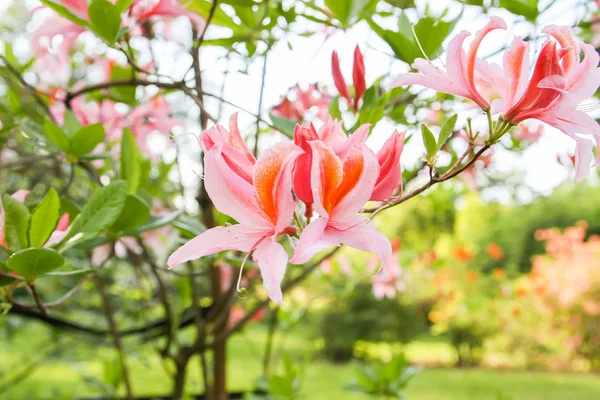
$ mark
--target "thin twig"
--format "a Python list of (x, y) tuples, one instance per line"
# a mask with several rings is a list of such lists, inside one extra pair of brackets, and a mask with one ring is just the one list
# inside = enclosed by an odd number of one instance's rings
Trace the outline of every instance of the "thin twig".
[(27, 283), (27, 287), (28, 287), (33, 298), (42, 316), (43, 315), (47, 315), (47, 311), (46, 308), (40, 298), (35, 287), (34, 283)]
[(114, 311), (106, 290), (104, 281), (100, 273), (97, 273), (95, 277), (97, 283), (98, 291), (102, 299), (103, 308), (108, 323), (114, 346), (118, 353), (123, 379), (125, 386), (127, 399), (131, 400), (133, 399), (133, 395), (125, 353), (119, 332), (114, 314)]
[(260, 117), (262, 110), (264, 90), (265, 89), (266, 73), (267, 68), (268, 52), (266, 52), (264, 56), (262, 70), (261, 83), (259, 97), (256, 124), (255, 142), (254, 149), (254, 156), (256, 157), (258, 154), (259, 141), (260, 131)]
[(50, 119), (54, 122), (56, 121), (50, 110), (48, 106), (38, 94), (35, 88), (26, 82), (21, 74), (5, 57), (0, 55), (0, 60), (2, 60), (7, 68), (19, 81), (30, 93), (34, 98), (37, 103), (42, 107)]

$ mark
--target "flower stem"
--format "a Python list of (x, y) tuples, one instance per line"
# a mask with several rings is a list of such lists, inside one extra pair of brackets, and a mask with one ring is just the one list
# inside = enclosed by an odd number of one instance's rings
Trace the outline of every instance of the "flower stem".
[(294, 212), (294, 219), (297, 225), (300, 232), (301, 233), (303, 232), (304, 228), (302, 223), (296, 212)]

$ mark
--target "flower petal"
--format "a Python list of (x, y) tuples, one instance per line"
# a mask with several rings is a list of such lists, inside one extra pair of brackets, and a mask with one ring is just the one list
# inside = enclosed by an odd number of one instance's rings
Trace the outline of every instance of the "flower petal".
[(311, 170), (311, 183), (315, 209), (320, 216), (327, 217), (333, 208), (332, 202), (335, 191), (342, 181), (343, 171), (341, 162), (332, 149), (320, 141), (313, 141), (309, 143), (311, 147), (313, 156)]
[(358, 109), (358, 103), (364, 93), (366, 88), (365, 75), (365, 68), (364, 63), (363, 56), (358, 46), (356, 46), (354, 53), (353, 76), (354, 91), (355, 91), (353, 108), (356, 110)]
[(589, 140), (581, 139), (577, 141), (576, 151), (575, 166), (576, 172), (574, 180), (578, 183), (582, 181), (589, 175), (590, 171), (590, 164), (593, 158), (593, 143)]
[(343, 160), (343, 180), (335, 191), (334, 208), (330, 215), (331, 218), (338, 218), (342, 219), (354, 215), (360, 211), (370, 198), (379, 175), (379, 164), (375, 155), (370, 149), (363, 144), (353, 146)]
[(288, 261), (288, 256), (283, 246), (272, 239), (268, 238), (260, 242), (253, 253), (253, 258), (259, 267), (263, 280), (263, 284), (268, 293), (268, 295), (271, 300), (280, 304), (282, 303), (282, 296), (281, 285), (286, 269)]
[(278, 233), (284, 230), (291, 222), (295, 208), (295, 202), (292, 193), (292, 178), (291, 173), (294, 161), (303, 152), (299, 147), (291, 143), (279, 143), (274, 145), (265, 151), (258, 160), (254, 169), (253, 180), (256, 191), (259, 204), (264, 212), (275, 227), (275, 232)]
[(251, 225), (268, 226), (270, 223), (259, 204), (256, 197), (256, 191), (252, 184), (234, 172), (225, 160), (223, 156), (223, 143), (217, 143), (205, 156), (205, 177), (204, 181), (205, 187), (214, 205), (219, 211), (232, 217), (239, 222)]
[(215, 227), (208, 230), (188, 241), (174, 252), (168, 259), (167, 263), (170, 269), (181, 263), (197, 259), (201, 257), (217, 253), (226, 250), (236, 250), (244, 252), (248, 252), (254, 248), (260, 240), (271, 235), (272, 231), (240, 224), (225, 227), (221, 226)]
[(402, 183), (402, 178), (400, 160), (404, 145), (404, 140), (406, 132), (398, 133), (396, 130), (386, 141), (383, 146), (377, 154), (377, 158), (379, 165), (379, 176), (376, 183), (370, 198), (371, 201), (382, 201), (388, 198)]
[(319, 217), (306, 226), (299, 239), (291, 263), (296, 264), (303, 264), (309, 261), (315, 254), (324, 249), (333, 245), (332, 243), (326, 242), (323, 238), (324, 231), (329, 219), (323, 217)]
[(324, 240), (330, 243), (340, 244), (344, 244), (356, 249), (375, 253), (379, 258), (384, 269), (392, 255), (392, 247), (389, 239), (375, 228), (372, 222), (363, 216), (359, 215), (354, 215), (353, 217), (343, 220), (330, 220), (328, 226), (325, 230), (323, 237)]
[(304, 127), (298, 124), (297, 124), (294, 131), (294, 143), (304, 151), (304, 153), (298, 156), (295, 163), (293, 175), (294, 185), (294, 192), (299, 199), (306, 204), (307, 208), (311, 207), (313, 202), (313, 198), (311, 186), (311, 180), (312, 150), (309, 144), (309, 141), (316, 140), (318, 139), (318, 135), (311, 123), (310, 127)]
[(341, 95), (345, 98), (349, 105), (352, 104), (347, 87), (346, 83), (341, 72), (338, 55), (336, 51), (333, 51), (332, 56), (332, 74), (334, 81), (336, 87)]

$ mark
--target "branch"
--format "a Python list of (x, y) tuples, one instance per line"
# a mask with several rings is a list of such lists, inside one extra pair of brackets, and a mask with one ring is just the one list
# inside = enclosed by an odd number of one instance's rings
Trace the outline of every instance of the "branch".
[(39, 310), (41, 315), (47, 315), (47, 311), (37, 292), (33, 283), (27, 283), (27, 286), (30, 291), (33, 298)]
[(56, 123), (56, 121), (50, 110), (48, 106), (38, 94), (35, 88), (28, 84), (25, 80), (21, 74), (4, 56), (0, 56), (0, 60), (2, 60), (6, 67), (19, 81), (30, 93), (34, 98), (36, 102), (40, 105), (52, 121)]
[(422, 193), (436, 184), (451, 179), (472, 166), (483, 153), (491, 147), (487, 144), (481, 148), (469, 161), (459, 168), (452, 168), (445, 174), (439, 177), (432, 176), (428, 182), (422, 186), (394, 201), (390, 202), (378, 207), (363, 209), (360, 213), (370, 213), (371, 217), (381, 211), (398, 205)]
[[(341, 249), (341, 246), (333, 249), (312, 263), (305, 267), (299, 275), (288, 281), (282, 286), (282, 292), (284, 293), (295, 287), (298, 284), (308, 277), (322, 262), (331, 257)], [(244, 327), (258, 311), (265, 307), (269, 304), (270, 300), (266, 299), (258, 304), (249, 312), (241, 320), (228, 330), (214, 338), (213, 342), (207, 345), (207, 347), (211, 347), (224, 340), (231, 335)]]
[(133, 394), (124, 350), (120, 334), (118, 330), (113, 308), (106, 290), (104, 280), (100, 273), (96, 273), (96, 277), (97, 287), (101, 297), (104, 311), (110, 330), (114, 346), (118, 353), (123, 379), (125, 386), (127, 399), (133, 399)]

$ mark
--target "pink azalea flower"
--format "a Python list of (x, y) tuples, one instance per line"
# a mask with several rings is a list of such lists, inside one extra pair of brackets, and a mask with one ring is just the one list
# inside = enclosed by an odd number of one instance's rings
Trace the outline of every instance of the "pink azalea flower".
[[(50, 237), (44, 245), (44, 247), (50, 247), (61, 242), (66, 235), (68, 230), (69, 224), (69, 214), (65, 213), (61, 217), (58, 222), (57, 226), (52, 233)], [(5, 215), (3, 209), (0, 213), (0, 247), (7, 249), (8, 245), (6, 241), (4, 230), (4, 225)], [(19, 202), (23, 203), (30, 192), (27, 190), (19, 190), (10, 196)]]
[(224, 127), (217, 125), (203, 132), (200, 138), (200, 144), (206, 155), (216, 144), (223, 142), (223, 157), (228, 166), (239, 176), (243, 178), (247, 183), (253, 184), (253, 178), (252, 174), (256, 161), (254, 156), (248, 149), (243, 139), (239, 130), (237, 120), (238, 114), (234, 113), (230, 118), (229, 125), (229, 132)]
[(134, 135), (141, 150), (146, 154), (148, 154), (146, 139), (149, 135), (155, 132), (159, 132), (167, 135), (176, 126), (184, 126), (184, 121), (173, 118), (171, 105), (162, 97), (156, 97), (148, 102), (138, 106), (132, 110), (124, 122), (124, 126), (129, 127)]
[[(56, 14), (53, 14), (46, 17), (43, 23), (32, 32), (31, 37), (31, 46), (36, 59), (33, 67), (40, 73), (43, 81), (55, 81), (63, 83), (68, 80), (71, 69), (70, 53), (73, 49), (80, 34), (86, 30), (84, 28)], [(53, 39), (58, 36), (62, 36), (62, 41), (57, 45), (53, 45)]]
[[(173, 253), (168, 260), (169, 267), (191, 260), (226, 250), (235, 250), (252, 253), (253, 259), (260, 268), (264, 286), (272, 300), (281, 303), (282, 295), (280, 285), (286, 269), (288, 258), (286, 251), (276, 240), (281, 235), (296, 232), (290, 225), (295, 208), (292, 190), (291, 169), (294, 161), (301, 151), (298, 147), (290, 143), (275, 144), (259, 157), (252, 169), (252, 181), (248, 181), (244, 175), (240, 175), (227, 163), (228, 154), (234, 146), (226, 141), (232, 137), (224, 128), (217, 128), (223, 135), (219, 140), (213, 143), (205, 156), (205, 187), (216, 209), (234, 218), (239, 224), (212, 228), (189, 241)], [(202, 132), (201, 142), (207, 142), (205, 136), (210, 135), (213, 140), (217, 139), (214, 130)]]
[[(576, 172), (575, 180), (580, 181), (588, 175), (593, 155), (593, 145), (590, 138), (600, 145), (600, 125), (591, 117), (584, 112), (577, 109), (578, 105), (594, 95), (600, 85), (600, 57), (592, 46), (576, 40), (571, 29), (552, 25), (547, 27), (542, 31), (550, 35), (543, 45), (530, 78), (527, 58), (528, 48), (519, 38), (515, 39), (505, 58), (505, 74), (496, 73), (488, 75), (498, 88), (508, 88), (500, 91), (501, 100), (495, 102), (493, 109), (503, 114), (503, 118), (515, 125), (527, 119), (536, 119), (556, 128), (574, 139), (577, 143)], [(580, 60), (580, 52), (584, 53), (584, 58)], [(595, 164), (600, 162), (599, 157)]]
[(139, 21), (143, 21), (153, 17), (176, 17), (185, 16), (189, 18), (197, 32), (201, 32), (204, 28), (205, 24), (205, 19), (199, 15), (193, 12), (187, 10), (180, 4), (179, 0), (135, 0), (130, 9), (130, 15)]
[(313, 150), (309, 143), (316, 140), (322, 141), (327, 146), (331, 148), (338, 156), (343, 157), (351, 146), (356, 143), (363, 143), (366, 139), (370, 126), (366, 124), (359, 127), (355, 133), (348, 138), (342, 129), (342, 123), (337, 121), (332, 121), (329, 117), (321, 129), (317, 132), (312, 123), (308, 128), (303, 126), (297, 125), (294, 132), (294, 143), (304, 151), (297, 159), (294, 171), (294, 191), (296, 195), (306, 206), (306, 214), (308, 218), (312, 213), (313, 196), (312, 187), (312, 176), (311, 169), (313, 161)]
[(354, 110), (358, 110), (358, 104), (364, 93), (366, 88), (365, 75), (365, 70), (363, 56), (358, 46), (356, 46), (354, 53), (353, 75), (354, 95), (354, 99), (350, 98), (348, 87), (341, 72), (338, 55), (335, 50), (332, 54), (332, 73), (335, 85), (339, 92), (346, 100), (349, 106)]
[(396, 130), (386, 141), (377, 155), (377, 159), (379, 163), (379, 175), (372, 193), (370, 200), (375, 201), (381, 201), (385, 200), (392, 195), (395, 190), (402, 185), (402, 178), (400, 160), (404, 145), (404, 140), (406, 132), (398, 133)]
[(372, 278), (373, 293), (376, 298), (381, 300), (385, 297), (391, 299), (395, 298), (397, 292), (401, 292), (406, 289), (406, 285), (404, 281), (402, 281), (402, 269), (400, 265), (399, 256), (398, 252), (393, 252), (386, 266), (377, 275)]
[(385, 267), (391, 255), (391, 246), (389, 240), (377, 230), (367, 218), (357, 214), (370, 198), (379, 174), (379, 165), (375, 154), (362, 143), (353, 144), (343, 157), (339, 156), (320, 139), (309, 142), (312, 152), (311, 183), (315, 209), (320, 216), (309, 224), (303, 231), (296, 248), (292, 263), (299, 264), (305, 263), (318, 252), (328, 247), (344, 244), (357, 249), (376, 253)]
[(479, 92), (476, 82), (476, 69), (477, 61), (476, 54), (483, 39), (488, 33), (496, 29), (506, 29), (506, 23), (499, 17), (491, 17), (485, 27), (477, 33), (467, 54), (463, 48), (463, 42), (471, 33), (463, 31), (451, 40), (448, 47), (446, 59), (446, 71), (437, 68), (428, 60), (417, 58), (411, 66), (419, 71), (418, 73), (410, 73), (400, 76), (392, 83), (391, 88), (395, 87), (416, 84), (442, 92), (470, 99), (483, 109), (488, 109), (490, 105), (489, 101)]
[(310, 84), (307, 90), (304, 90), (298, 85), (291, 89), (290, 94), (295, 98), (291, 101), (288, 96), (284, 96), (280, 104), (271, 109), (271, 113), (278, 116), (295, 121), (300, 123), (304, 121), (306, 114), (315, 106), (317, 110), (317, 117), (324, 121), (328, 116), (328, 111), (331, 100), (331, 96), (319, 88), (317, 84)]
[(541, 136), (543, 132), (544, 128), (542, 124), (534, 124), (536, 123), (530, 124), (523, 123), (519, 125), (519, 131), (514, 135), (519, 140), (524, 141), (529, 143), (533, 143), (537, 141)]

